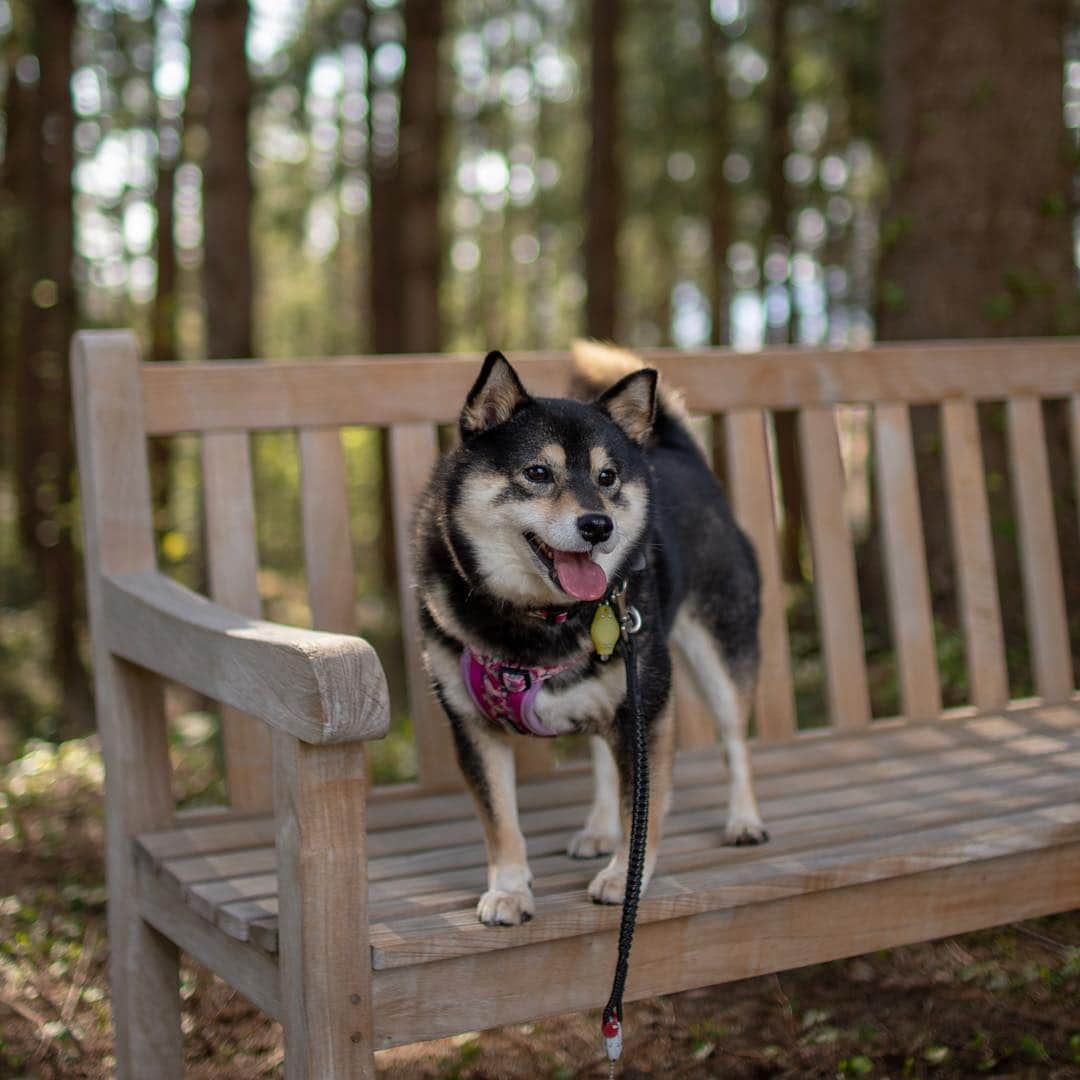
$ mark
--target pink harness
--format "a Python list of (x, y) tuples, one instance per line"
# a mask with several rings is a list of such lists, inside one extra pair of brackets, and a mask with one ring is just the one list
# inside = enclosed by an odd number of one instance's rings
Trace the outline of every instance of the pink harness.
[(577, 665), (585, 654), (584, 652), (559, 665), (548, 667), (522, 667), (509, 664), (494, 657), (479, 655), (466, 646), (461, 655), (460, 663), (463, 680), (476, 707), (494, 726), (520, 734), (554, 738), (558, 733), (548, 729), (535, 714), (535, 701), (544, 682)]

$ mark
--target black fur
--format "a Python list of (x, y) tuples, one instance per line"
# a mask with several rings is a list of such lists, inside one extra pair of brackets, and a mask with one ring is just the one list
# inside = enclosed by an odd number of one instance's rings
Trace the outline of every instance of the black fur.
[[(466, 643), (479, 651), (525, 666), (555, 664), (581, 651), (597, 604), (564, 598), (569, 617), (561, 625), (535, 618), (526, 607), (510, 604), (481, 578), (473, 543), (454, 517), (465, 484), (479, 472), (498, 473), (508, 480), (501, 501), (534, 497), (521, 474), (544, 446), (554, 442), (564, 449), (569, 471), (565, 486), (585, 512), (604, 512), (603, 496), (590, 473), (589, 452), (602, 446), (618, 469), (623, 487), (635, 480), (643, 481), (649, 493), (649, 508), (639, 543), (623, 557), (614, 577), (628, 577), (628, 597), (644, 617), (638, 645), (644, 715), (650, 724), (661, 713), (670, 692), (671, 665), (666, 641), (679, 608), (687, 600), (715, 636), (736, 679), (753, 680), (758, 662), (759, 574), (752, 547), (734, 521), (722, 490), (688, 430), (660, 401), (653, 420), (652, 435), (642, 447), (612, 420), (607, 407), (612, 394), (636, 377), (648, 381), (655, 402), (655, 371), (628, 376), (593, 403), (530, 397), (500, 353), (490, 353), (465, 405), (476, 412), (488, 380), (495, 376), (510, 396), (502, 411), (507, 417), (486, 427), (483, 415), (461, 420), (462, 444), (441, 460), (422, 499), (417, 516), (416, 557), (423, 632), (459, 652)], [(430, 611), (428, 598), (439, 588), (449, 613), (468, 640), (460, 640)], [(593, 676), (600, 662), (594, 656), (584, 671), (562, 676), (555, 687)], [(460, 754), (467, 739), (459, 719), (451, 715)], [(466, 749), (461, 763), (467, 775), (476, 769)], [(644, 570), (631, 570), (642, 553), (645, 558)], [(588, 730), (594, 718), (582, 716), (581, 727)], [(616, 714), (616, 730), (622, 727), (623, 709)], [(618, 513), (621, 491), (611, 502)]]

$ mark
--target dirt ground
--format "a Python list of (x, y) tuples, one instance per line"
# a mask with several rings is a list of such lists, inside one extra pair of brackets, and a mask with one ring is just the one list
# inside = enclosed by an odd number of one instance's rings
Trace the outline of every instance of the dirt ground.
[[(1071, 914), (629, 1005), (621, 1077), (753, 1078), (760, 1077), (1080, 1077), (1080, 911)], [(101, 852), (100, 765), (90, 743), (68, 743), (9, 766), (0, 790), (0, 1077), (103, 1078), (111, 1075)], [(406, 1047), (377, 1055), (381, 1073), (407, 1078), (599, 1078), (608, 1075), (599, 1047), (596, 1011)], [(281, 1075), (281, 1029), (220, 981), (195, 965), (184, 965), (181, 987), (188, 1075), (197, 1078), (252, 1078)]]

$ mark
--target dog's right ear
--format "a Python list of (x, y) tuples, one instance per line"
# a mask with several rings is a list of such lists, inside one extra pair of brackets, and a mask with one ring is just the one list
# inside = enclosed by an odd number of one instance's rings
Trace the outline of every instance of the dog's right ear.
[(513, 414), (530, 400), (518, 376), (501, 352), (496, 350), (488, 353), (481, 371), (468, 395), (459, 420), (461, 436), (463, 441), (508, 420)]

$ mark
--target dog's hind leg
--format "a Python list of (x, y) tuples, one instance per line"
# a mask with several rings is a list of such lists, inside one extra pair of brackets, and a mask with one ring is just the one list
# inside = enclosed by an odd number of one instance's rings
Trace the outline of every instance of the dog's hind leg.
[[(674, 749), (674, 712), (670, 698), (662, 712), (652, 725), (649, 734), (649, 797), (648, 832), (641, 889), (644, 894), (655, 868), (665, 818), (671, 802)], [(625, 893), (630, 834), (630, 815), (632, 807), (633, 775), (629, 746), (618, 756), (622, 826), (622, 838), (610, 863), (594, 877), (588, 888), (588, 895), (595, 903), (622, 904)]]
[(600, 736), (590, 737), (594, 782), (594, 793), (592, 806), (583, 829), (573, 835), (568, 845), (568, 853), (572, 858), (587, 859), (614, 853), (622, 833), (619, 799), (619, 777), (617, 764), (606, 741)]
[(754, 687), (753, 674), (738, 679), (734, 676), (713, 634), (684, 608), (680, 613), (673, 628), (672, 640), (694, 675), (695, 682), (710, 708), (725, 748), (731, 785), (725, 835), (726, 842), (735, 845), (759, 844), (768, 840), (754, 793), (750, 759), (746, 738)]

